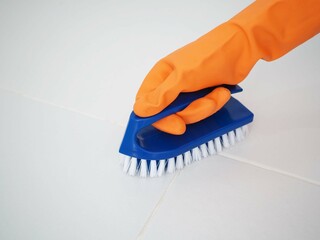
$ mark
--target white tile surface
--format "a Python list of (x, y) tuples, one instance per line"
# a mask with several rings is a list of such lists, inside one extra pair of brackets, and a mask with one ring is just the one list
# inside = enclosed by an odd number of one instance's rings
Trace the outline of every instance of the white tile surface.
[(0, 239), (33, 239), (134, 239), (143, 225), (162, 194), (171, 180), (172, 176), (147, 181), (136, 178), (129, 177), (123, 174), (119, 166), (118, 149), (123, 130), (104, 121), (100, 121), (61, 109), (26, 99), (4, 91), (0, 91), (0, 227)]
[(304, 178), (320, 183), (320, 151), (319, 147), (320, 125), (320, 96), (319, 92), (320, 86), (319, 76), (320, 76), (319, 60), (320, 46), (319, 37), (316, 37), (277, 61), (270, 63), (264, 62), (260, 62), (242, 85), (244, 88), (244, 92), (236, 97), (243, 102), (246, 106), (254, 112), (255, 118), (250, 136), (247, 140), (245, 144), (238, 145), (234, 148), (227, 151), (229, 156), (252, 162), (277, 169)]
[(289, 177), (219, 156), (210, 158), (191, 166), (176, 177), (152, 218), (140, 234), (140, 239), (234, 239), (277, 239), (281, 240), (288, 239), (319, 239), (320, 235), (320, 187)]
[(144, 0), (134, 1), (103, 1), (38, 1), (34, 0), (28, 1), (19, 0), (17, 1), (1, 1), (0, 6), (0, 87), (16, 91), (35, 98), (84, 113), (102, 119), (108, 119), (125, 125), (128, 115), (132, 108), (135, 94), (144, 77), (153, 65), (161, 58), (178, 48), (199, 37), (235, 14), (252, 1), (207, 1), (203, 2), (162, 0), (157, 2)]

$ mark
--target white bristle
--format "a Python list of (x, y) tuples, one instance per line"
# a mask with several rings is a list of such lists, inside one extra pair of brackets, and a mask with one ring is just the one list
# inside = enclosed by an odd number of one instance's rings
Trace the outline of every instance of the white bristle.
[(131, 159), (132, 158), (128, 156), (124, 156), (123, 168), (123, 172), (127, 173), (130, 166)]
[(208, 151), (210, 155), (212, 155), (216, 154), (216, 151), (214, 147), (214, 143), (212, 139), (211, 141), (208, 142)]
[(200, 147), (202, 157), (206, 158), (206, 156), (207, 158), (209, 154), (208, 153), (208, 149), (206, 144), (202, 144)]
[(222, 147), (220, 137), (218, 137), (214, 139), (215, 146), (216, 150), (218, 153), (222, 151)]
[(192, 160), (192, 156), (190, 151), (188, 151), (184, 153), (184, 164), (187, 165), (191, 164)]
[(135, 157), (131, 158), (131, 161), (129, 169), (129, 174), (130, 176), (134, 176), (136, 175), (137, 167), (137, 158), (133, 158)]
[(140, 161), (140, 177), (147, 177), (148, 174), (147, 161), (143, 159)]
[(182, 155), (178, 155), (176, 159), (176, 169), (180, 170), (183, 169), (184, 165), (183, 160), (183, 156)]
[(192, 149), (192, 160), (195, 161), (201, 160), (201, 152), (199, 148), (197, 147), (196, 147)]
[(242, 129), (243, 136), (246, 137), (248, 134), (249, 130), (247, 125), (245, 125), (241, 127)]
[(172, 158), (159, 160), (139, 159), (130, 156), (122, 155), (121, 161), (121, 165), (124, 172), (132, 176), (137, 175), (144, 178), (149, 177), (155, 177), (164, 175), (166, 172), (171, 173), (181, 169), (195, 161), (198, 161), (211, 155), (215, 155), (223, 150), (223, 148), (228, 148), (238, 142), (242, 141), (248, 133), (249, 129), (247, 125), (245, 125), (227, 133), (221, 136), (200, 145), (201, 146), (196, 147), (191, 150)]
[(222, 137), (222, 141), (224, 149), (225, 148), (229, 148), (230, 146), (229, 140), (228, 139), (228, 135), (227, 134), (223, 134)]
[(230, 146), (234, 146), (235, 144), (235, 132), (234, 131), (230, 131), (228, 134), (229, 139), (229, 143), (232, 145)]
[(243, 136), (241, 128), (238, 128), (235, 130), (236, 134), (236, 139), (238, 142), (242, 141), (244, 137)]
[(150, 165), (150, 177), (156, 177), (157, 175), (157, 164), (155, 160), (151, 160)]
[(157, 172), (158, 176), (162, 176), (165, 170), (165, 160), (160, 160), (159, 162), (158, 171)]
[(175, 158), (169, 158), (168, 161), (167, 172), (169, 173), (171, 173), (175, 172)]

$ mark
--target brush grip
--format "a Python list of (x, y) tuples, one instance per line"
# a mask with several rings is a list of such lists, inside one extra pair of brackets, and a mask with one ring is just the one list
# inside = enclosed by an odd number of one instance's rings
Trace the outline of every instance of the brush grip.
[(232, 94), (237, 93), (242, 91), (242, 88), (237, 85), (219, 85), (221, 86), (212, 87), (200, 90), (195, 92), (181, 93), (179, 95), (170, 105), (161, 112), (157, 114), (150, 117), (142, 117), (144, 118), (137, 116), (133, 111), (130, 117), (132, 119), (131, 120), (136, 122), (137, 131), (144, 127), (148, 126), (165, 117), (182, 110), (195, 100), (200, 98), (203, 97), (211, 92), (216, 88), (219, 87), (223, 87), (228, 89), (231, 93)]
[[(218, 122), (215, 121), (204, 128), (201, 126), (194, 124), (188, 127), (193, 129), (193, 131), (188, 131), (183, 135), (179, 136), (163, 133), (150, 126), (160, 119), (182, 110), (195, 100), (205, 96), (206, 95), (216, 88), (216, 87), (209, 88), (194, 92), (188, 93), (181, 93), (176, 100), (161, 112), (153, 116), (144, 118), (139, 117), (133, 112), (131, 113), (127, 128), (121, 145), (119, 151), (122, 154), (140, 159), (165, 159), (169, 157), (176, 156), (198, 145), (199, 141), (207, 141), (208, 136), (204, 138), (197, 135), (203, 135), (203, 131), (207, 131), (208, 128), (217, 128), (214, 135), (210, 135), (210, 140), (223, 133), (219, 126), (226, 124), (229, 120), (229, 125), (231, 124), (232, 129), (243, 125), (243, 118), (241, 121), (236, 119), (239, 114), (239, 110), (233, 111), (235, 115), (233, 118), (225, 111), (219, 111), (216, 113), (218, 117)], [(235, 108), (244, 108), (239, 102), (232, 98), (225, 104), (229, 106), (229, 110)], [(144, 131), (147, 131), (148, 138), (155, 138), (151, 142), (152, 147), (146, 145), (148, 141), (144, 141), (139, 134)], [(230, 90), (232, 94), (240, 92), (243, 90), (239, 86), (223, 85), (222, 86)], [(172, 149), (166, 145), (179, 144), (185, 139), (186, 143), (185, 145)], [(241, 111), (245, 116), (248, 110), (246, 109)], [(230, 125), (228, 128), (222, 127), (226, 132), (229, 131)], [(236, 126), (233, 122), (239, 123), (239, 121), (242, 125), (236, 124)], [(161, 147), (155, 152), (154, 153), (156, 147)], [(155, 131), (150, 131), (151, 128)]]

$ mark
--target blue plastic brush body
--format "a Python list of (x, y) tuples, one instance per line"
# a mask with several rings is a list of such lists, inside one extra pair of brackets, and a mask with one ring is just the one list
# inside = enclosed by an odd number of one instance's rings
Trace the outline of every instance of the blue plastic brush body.
[[(203, 120), (196, 123), (187, 125), (186, 132), (182, 135), (173, 135), (158, 130), (152, 126), (153, 123), (165, 117), (182, 110), (195, 100), (204, 96), (211, 92), (215, 88), (208, 88), (196, 92), (188, 93), (181, 93), (176, 100), (160, 113), (151, 117), (143, 118), (139, 117), (132, 111), (129, 121), (119, 152), (125, 155), (137, 158), (138, 159), (155, 160), (168, 159), (184, 153), (209, 141), (249, 123), (253, 121), (253, 113), (251, 112), (237, 100), (232, 97), (220, 110), (211, 116)], [(238, 86), (223, 85), (233, 93), (241, 92), (243, 90)]]

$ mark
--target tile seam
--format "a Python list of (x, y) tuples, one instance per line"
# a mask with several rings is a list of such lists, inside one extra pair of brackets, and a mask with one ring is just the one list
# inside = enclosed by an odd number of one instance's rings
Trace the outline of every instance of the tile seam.
[(239, 157), (229, 153), (221, 152), (219, 155), (236, 161), (253, 166), (269, 171), (283, 175), (289, 177), (305, 182), (311, 184), (318, 186), (320, 186), (320, 182), (292, 173), (285, 171), (272, 167), (259, 163), (251, 161), (241, 157)]
[(76, 113), (81, 115), (92, 119), (101, 121), (105, 121), (109, 123), (114, 124), (121, 127), (125, 127), (121, 124), (106, 118), (101, 118), (97, 116), (83, 112), (70, 108), (63, 106), (50, 102), (44, 100), (39, 98), (28, 95), (18, 91), (1, 87), (0, 86), (0, 90), (2, 90), (18, 96), (21, 97), (40, 103), (48, 105), (54, 107), (58, 108), (71, 112)]
[(181, 172), (177, 171), (174, 175), (172, 179), (170, 181), (168, 185), (160, 197), (155, 206), (152, 210), (150, 214), (142, 227), (138, 233), (136, 239), (138, 240), (143, 239), (145, 233), (154, 216), (156, 215), (161, 205), (162, 204), (167, 193), (171, 187), (176, 178), (179, 174)]

